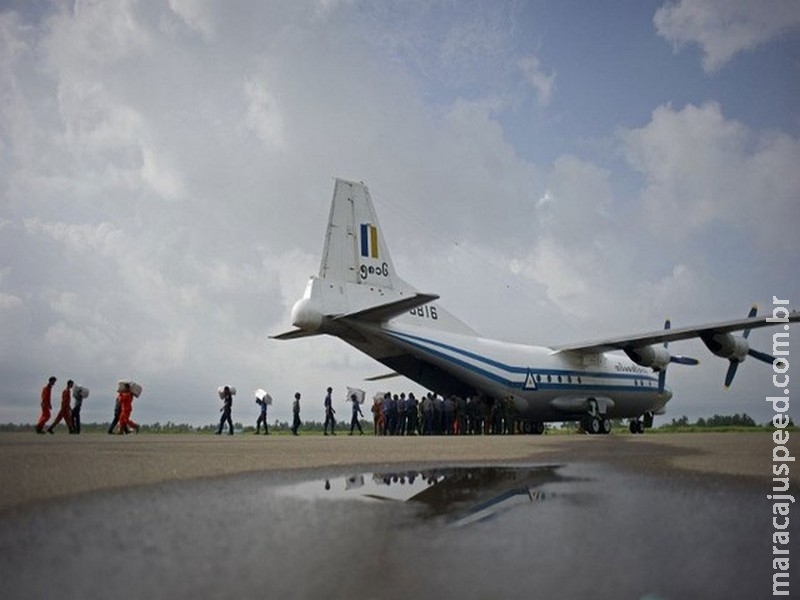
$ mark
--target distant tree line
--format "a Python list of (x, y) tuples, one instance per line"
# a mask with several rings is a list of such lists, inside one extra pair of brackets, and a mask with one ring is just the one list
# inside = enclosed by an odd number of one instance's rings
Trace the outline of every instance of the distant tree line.
[[(691, 428), (702, 429), (725, 428), (756, 428), (763, 427), (769, 429), (773, 428), (771, 421), (761, 425), (757, 424), (754, 419), (745, 413), (741, 414), (737, 414), (731, 415), (720, 415), (716, 414), (708, 418), (699, 418), (692, 424), (685, 415), (677, 419), (673, 418), (670, 423), (661, 425), (658, 429), (676, 429)], [(795, 427), (790, 417), (789, 427)]]
[[(660, 425), (657, 429), (664, 431), (721, 429), (728, 428), (762, 428), (771, 430), (773, 427), (771, 421), (759, 426), (749, 414), (737, 414), (731, 415), (716, 415), (706, 418), (701, 417), (692, 423), (686, 416), (672, 418), (671, 422)], [(168, 421), (164, 423), (141, 424), (141, 433), (161, 434), (202, 433), (214, 433), (217, 429), (218, 423), (198, 426)], [(0, 424), (0, 432), (20, 432), (33, 430), (33, 424), (7, 424)], [(88, 433), (107, 432), (110, 422), (82, 424), (82, 431)], [(322, 433), (324, 424), (319, 421), (303, 421), (300, 431)], [(281, 433), (290, 433), (291, 426), (288, 422), (275, 420), (270, 426), (270, 432)], [(559, 425), (550, 424), (549, 428), (554, 430), (569, 431), (578, 429), (578, 422), (565, 421)], [(244, 425), (240, 422), (234, 422), (234, 429), (238, 432), (250, 433), (255, 431), (255, 425)], [(341, 432), (349, 432), (349, 422), (338, 421), (336, 431)], [(626, 428), (624, 421), (616, 418), (613, 422), (615, 430), (619, 431)], [(367, 433), (372, 432), (372, 421), (362, 420), (361, 423)], [(793, 429), (794, 423), (790, 418), (789, 427)]]

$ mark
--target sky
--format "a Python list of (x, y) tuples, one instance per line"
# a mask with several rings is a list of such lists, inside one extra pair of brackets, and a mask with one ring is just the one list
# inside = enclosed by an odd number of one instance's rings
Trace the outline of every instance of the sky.
[[(562, 2), (290, 0), (274, 2), (190, 0), (5, 0), (0, 12), (0, 423), (35, 423), (40, 389), (52, 373), (58, 392), (69, 377), (90, 390), (82, 420), (109, 421), (118, 379), (133, 378), (145, 388), (133, 411), (138, 422), (209, 424), (219, 419), (218, 386), (235, 385), (234, 420), (253, 425), (258, 413), (252, 392), (263, 387), (274, 397), (269, 419), (289, 420), (294, 391), (303, 394), (303, 419), (322, 421), (325, 388), (331, 385), (343, 419), (346, 386), (375, 391), (424, 391), (404, 378), (365, 383), (386, 368), (333, 337), (272, 341), (268, 335), (290, 330), (290, 310), (319, 264), (335, 176), (368, 184), (397, 272), (487, 337), (551, 346), (657, 329), (668, 316), (675, 327), (744, 317), (753, 303), (771, 312), (774, 296), (800, 308), (800, 237), (800, 4), (794, 0), (624, 0), (602, 3)], [(729, 391), (722, 386), (728, 362), (711, 355), (699, 341), (673, 343), (672, 351), (700, 358), (699, 367), (672, 366), (667, 381), (675, 394), (661, 420), (745, 412), (761, 423), (771, 418), (772, 368), (751, 359), (742, 364)], [(772, 332), (761, 328), (749, 335), (752, 346), (770, 352)], [(800, 399), (789, 410), (800, 420)]]

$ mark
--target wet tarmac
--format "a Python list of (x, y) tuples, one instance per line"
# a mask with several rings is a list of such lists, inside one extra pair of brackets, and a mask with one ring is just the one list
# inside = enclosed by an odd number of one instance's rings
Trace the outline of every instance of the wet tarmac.
[(0, 598), (17, 598), (358, 598), (402, 599), (591, 598), (673, 599), (696, 598), (758, 598), (772, 595), (771, 506), (761, 486), (720, 477), (670, 473), (652, 476), (591, 463), (574, 463), (463, 467), (408, 467), (386, 471), (310, 471), (237, 475), (89, 494), (30, 509), (14, 510), (0, 517)]

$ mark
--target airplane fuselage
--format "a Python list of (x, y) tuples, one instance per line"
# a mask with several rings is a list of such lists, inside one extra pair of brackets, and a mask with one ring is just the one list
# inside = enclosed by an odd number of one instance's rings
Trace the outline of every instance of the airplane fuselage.
[(608, 418), (636, 418), (647, 412), (659, 414), (672, 395), (668, 388), (659, 393), (657, 376), (649, 369), (637, 365), (623, 354), (614, 352), (589, 355), (558, 353), (547, 347), (508, 343), (485, 338), (429, 330), (424, 327), (390, 322), (385, 324), (352, 324), (340, 330), (334, 323), (329, 332), (372, 356), (391, 369), (442, 395), (476, 396), (511, 399), (520, 419), (538, 422), (578, 420), (584, 417), (594, 400), (599, 411)]

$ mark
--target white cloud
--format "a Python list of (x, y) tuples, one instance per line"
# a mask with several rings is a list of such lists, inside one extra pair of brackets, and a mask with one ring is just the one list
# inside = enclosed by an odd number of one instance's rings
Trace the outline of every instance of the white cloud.
[(209, 10), (210, 3), (206, 0), (169, 0), (169, 6), (172, 11), (182, 19), (187, 26), (196, 31), (207, 41), (212, 41), (216, 35), (216, 29), (214, 23), (213, 16), (209, 14)]
[(800, 188), (800, 173), (795, 166), (800, 163), (800, 139), (774, 132), (756, 133), (737, 121), (725, 119), (718, 103), (708, 103), (700, 107), (689, 105), (678, 111), (667, 105), (653, 111), (651, 121), (643, 128), (625, 131), (621, 135), (625, 155), (632, 166), (643, 175), (645, 182), (643, 197), (651, 229), (661, 235), (680, 240), (703, 233), (713, 224), (721, 223), (736, 227), (768, 248), (779, 250), (796, 250), (796, 226), (797, 192)]
[(244, 83), (244, 94), (246, 102), (246, 110), (244, 122), (247, 127), (253, 131), (262, 142), (271, 147), (278, 149), (284, 145), (284, 129), (283, 118), (276, 99), (264, 82), (251, 78)]
[(23, 302), (18, 296), (11, 294), (4, 293), (0, 292), (0, 311), (9, 310), (20, 308), (23, 306)]
[(538, 101), (541, 106), (547, 106), (551, 101), (555, 85), (555, 74), (547, 74), (542, 70), (540, 62), (538, 58), (534, 56), (530, 56), (520, 59), (519, 66), (523, 73), (524, 79), (536, 90)]
[(654, 23), (659, 34), (677, 47), (687, 44), (698, 44), (704, 52), (703, 67), (708, 72), (716, 71), (733, 58), (737, 53), (750, 50), (800, 26), (800, 4), (795, 0), (680, 0), (662, 5), (654, 15)]
[(121, 229), (109, 223), (100, 223), (96, 225), (84, 224), (71, 224), (60, 222), (44, 222), (37, 218), (24, 220), (24, 226), (27, 232), (34, 235), (42, 234), (54, 240), (62, 243), (69, 249), (84, 254), (96, 254), (114, 257), (119, 255), (124, 245), (124, 235)]
[(183, 196), (185, 192), (185, 188), (181, 176), (177, 173), (175, 169), (169, 167), (163, 157), (156, 156), (156, 152), (152, 149), (148, 147), (141, 148), (143, 163), (141, 169), (141, 178), (147, 184), (160, 196), (166, 199), (177, 199)]
[(147, 53), (152, 49), (153, 34), (137, 15), (138, 3), (134, 0), (77, 0), (71, 9), (63, 7), (48, 20), (48, 33), (42, 41), (46, 53), (45, 57), (51, 67), (63, 75), (88, 75), (104, 65), (112, 64), (132, 55)]

